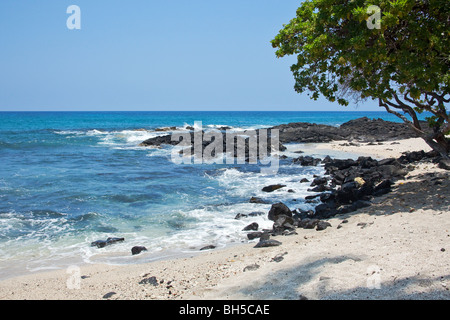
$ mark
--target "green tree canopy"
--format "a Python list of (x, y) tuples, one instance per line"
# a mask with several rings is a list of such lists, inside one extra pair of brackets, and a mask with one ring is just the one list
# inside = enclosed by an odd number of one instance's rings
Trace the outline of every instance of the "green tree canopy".
[[(367, 99), (376, 99), (381, 107), (403, 119), (435, 150), (447, 158), (450, 151), (450, 141), (444, 136), (450, 133), (449, 114), (447, 107), (450, 100), (450, 14), (450, 1), (446, 0), (305, 0), (297, 10), (296, 15), (279, 33), (272, 42), (278, 56), (297, 55), (297, 62), (290, 67), (295, 79), (294, 89), (299, 93), (308, 92), (314, 100), (321, 95), (332, 102), (337, 101), (341, 106), (351, 103), (359, 103)], [(428, 110), (432, 114), (428, 121), (433, 130), (423, 130), (416, 114)], [(380, 12), (369, 10), (375, 4)]]

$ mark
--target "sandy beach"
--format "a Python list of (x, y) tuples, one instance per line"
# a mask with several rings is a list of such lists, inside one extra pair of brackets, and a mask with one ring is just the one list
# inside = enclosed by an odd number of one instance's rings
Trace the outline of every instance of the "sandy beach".
[[(209, 250), (195, 256), (128, 266), (82, 265), (67, 269), (12, 278), (0, 282), (0, 299), (108, 299), (112, 300), (143, 299), (256, 299), (260, 300), (283, 299), (450, 299), (450, 185), (449, 172), (439, 168), (434, 163), (419, 163), (406, 175), (405, 179), (397, 181), (392, 192), (373, 199), (373, 205), (348, 214), (336, 216), (327, 220), (332, 226), (322, 231), (298, 229), (296, 235), (273, 237), (283, 245), (266, 248), (254, 248), (256, 241), (219, 250)], [(347, 145), (343, 142), (324, 143), (311, 146), (308, 152), (319, 153), (333, 150), (370, 155), (375, 158), (399, 157), (403, 151), (429, 150), (421, 139), (409, 139), (373, 145)]]
[(411, 138), (409, 139), (405, 139), (398, 141), (388, 141), (373, 143), (364, 143), (344, 141), (335, 141), (327, 143), (311, 144), (311, 150), (307, 147), (307, 151), (312, 151), (318, 154), (326, 154), (330, 153), (330, 150), (337, 152), (342, 152), (364, 156), (370, 156), (376, 159), (391, 158), (391, 157), (396, 158), (400, 157), (405, 152), (422, 150), (426, 152), (431, 151), (431, 148), (427, 145), (423, 139), (417, 138)]

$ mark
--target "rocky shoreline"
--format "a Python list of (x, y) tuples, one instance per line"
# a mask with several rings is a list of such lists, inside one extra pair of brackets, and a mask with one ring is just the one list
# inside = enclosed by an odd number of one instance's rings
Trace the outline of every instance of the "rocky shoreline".
[[(416, 151), (404, 153), (400, 158), (388, 158), (380, 160), (362, 156), (355, 160), (351, 159), (332, 159), (329, 155), (322, 159), (309, 156), (301, 156), (291, 159), (293, 163), (303, 166), (323, 166), (325, 170), (325, 175), (315, 177), (308, 190), (314, 194), (305, 196), (305, 201), (316, 204), (315, 210), (306, 211), (299, 208), (291, 210), (282, 202), (274, 203), (267, 215), (268, 219), (274, 222), (272, 229), (260, 229), (256, 222), (252, 222), (241, 231), (247, 233), (248, 240), (260, 239), (255, 248), (278, 246), (283, 243), (270, 237), (291, 235), (296, 234), (296, 228), (323, 230), (331, 226), (326, 220), (338, 215), (347, 214), (371, 206), (371, 201), (375, 198), (391, 192), (391, 188), (397, 180), (402, 179), (413, 169), (413, 164), (422, 161), (439, 163), (441, 159), (435, 152)], [(278, 129), (280, 141), (279, 150), (282, 151), (286, 149), (283, 143), (300, 143), (312, 142), (316, 143), (347, 140), (349, 144), (355, 141), (369, 143), (389, 141), (411, 138), (415, 135), (410, 128), (402, 123), (397, 123), (376, 119), (372, 120), (365, 117), (346, 122), (339, 127), (306, 123), (292, 123), (273, 127), (269, 129)], [(148, 146), (177, 145), (180, 141), (173, 141), (170, 135), (164, 135), (145, 140), (139, 146)], [(265, 186), (261, 191), (272, 192), (286, 186), (280, 184)], [(271, 204), (263, 199), (252, 197), (248, 202)], [(223, 149), (226, 150), (226, 143), (225, 132), (229, 127), (223, 127), (220, 131), (223, 136)], [(137, 254), (147, 249), (143, 246), (138, 249), (132, 248), (132, 255)], [(100, 240), (91, 245), (100, 247), (110, 243)], [(210, 250), (216, 247), (211, 244), (206, 244), (200, 250)], [(189, 127), (190, 141), (194, 141), (194, 128)], [(215, 140), (207, 142), (203, 141), (202, 146), (203, 150)], [(247, 161), (249, 152), (247, 136), (245, 147)], [(236, 219), (248, 218), (249, 215), (237, 214)], [(272, 152), (274, 146), (268, 145), (268, 153)], [(169, 131), (176, 128), (172, 127), (167, 129), (156, 131)], [(264, 212), (255, 212), (254, 215), (264, 215)], [(234, 157), (238, 150), (234, 147)], [(255, 134), (259, 135), (258, 129)], [(307, 183), (311, 181), (301, 181)]]
[[(399, 158), (389, 158), (378, 161), (369, 157), (360, 157), (356, 160), (350, 159), (332, 159), (328, 157), (321, 159), (314, 158), (313, 165), (323, 164), (327, 174), (322, 177), (316, 177), (311, 184), (309, 191), (317, 193), (304, 198), (317, 204), (314, 210), (307, 211), (300, 209), (291, 210), (282, 202), (273, 204), (267, 215), (269, 220), (274, 221), (272, 229), (264, 229), (260, 231), (254, 228), (246, 228), (242, 231), (248, 231), (247, 236), (249, 240), (260, 239), (254, 248), (277, 246), (283, 243), (270, 237), (294, 235), (297, 228), (323, 230), (332, 225), (327, 220), (338, 215), (342, 215), (354, 212), (359, 209), (371, 206), (373, 199), (388, 193), (392, 191), (392, 187), (396, 181), (403, 179), (410, 171), (414, 169), (414, 165), (420, 162), (439, 163), (440, 157), (434, 152), (417, 151), (406, 153)], [(284, 185), (273, 185), (265, 188), (278, 189)], [(256, 225), (252, 222), (249, 226)], [(312, 165), (308, 161), (306, 165)], [(251, 201), (256, 202), (252, 197)]]
[(415, 136), (410, 127), (403, 123), (392, 122), (379, 119), (370, 119), (366, 117), (351, 120), (337, 127), (333, 126), (307, 123), (291, 123), (272, 127), (280, 130), (280, 143), (318, 143), (345, 140), (352, 142), (373, 142), (390, 141), (409, 138)]
[[(334, 126), (303, 122), (292, 123), (284, 124), (268, 128), (269, 136), (272, 129), (279, 129), (280, 150), (284, 150), (282, 144), (289, 143), (317, 143), (346, 140), (352, 142), (372, 142), (391, 141), (410, 138), (415, 136), (414, 132), (406, 124), (382, 120), (383, 119), (370, 119), (366, 117), (362, 117), (354, 120), (351, 120), (339, 126)], [(178, 145), (180, 141), (172, 141), (170, 134), (159, 136), (148, 139), (142, 142), (139, 146), (149, 146)], [(176, 131), (176, 127), (158, 128), (154, 132), (161, 132)], [(189, 126), (184, 129), (191, 133), (191, 141), (193, 141), (194, 128)], [(224, 134), (230, 127), (222, 127), (215, 130)], [(244, 132), (232, 132), (236, 135), (243, 134)], [(255, 130), (257, 135), (259, 135), (259, 130)], [(210, 143), (204, 142), (204, 147)], [(223, 139), (225, 145), (227, 139)]]

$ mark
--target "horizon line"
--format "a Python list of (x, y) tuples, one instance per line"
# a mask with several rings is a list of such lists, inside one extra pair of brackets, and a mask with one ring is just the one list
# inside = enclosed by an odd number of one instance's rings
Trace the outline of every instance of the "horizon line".
[(369, 112), (379, 112), (383, 113), (388, 111), (382, 110), (0, 110), (0, 112), (362, 112), (360, 113)]

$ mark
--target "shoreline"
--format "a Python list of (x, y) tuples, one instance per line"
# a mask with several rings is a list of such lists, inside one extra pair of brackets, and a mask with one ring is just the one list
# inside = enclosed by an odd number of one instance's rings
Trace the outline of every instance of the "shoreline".
[[(309, 299), (450, 299), (450, 278), (448, 272), (450, 228), (449, 179), (432, 179), (448, 173), (431, 163), (420, 163), (402, 179), (396, 182), (392, 192), (376, 198), (370, 207), (360, 209), (356, 212), (335, 216), (327, 220), (332, 226), (322, 231), (298, 229), (296, 235), (274, 237), (283, 245), (266, 248), (254, 248), (256, 243), (236, 244), (225, 248), (187, 254), (193, 257), (182, 257), (139, 264), (116, 266), (99, 264), (81, 265), (71, 274), (65, 269), (10, 278), (0, 282), (0, 299), (167, 299), (298, 299), (302, 297)], [(420, 139), (397, 140), (394, 146), (392, 141), (377, 144), (341, 145), (345, 142), (318, 143), (304, 154), (332, 151), (347, 152), (376, 157), (381, 154), (383, 158), (396, 157), (403, 149), (408, 151), (423, 150)]]
[(424, 152), (428, 152), (432, 150), (425, 142), (422, 138), (410, 138), (406, 139), (391, 141), (386, 141), (374, 143), (354, 143), (344, 140), (338, 141), (334, 141), (324, 144), (318, 144), (312, 148), (317, 152), (319, 151), (324, 154), (329, 150), (341, 151), (342, 152), (358, 154), (362, 156), (370, 156), (375, 159), (392, 158), (399, 158), (404, 152), (417, 151), (423, 150)]

